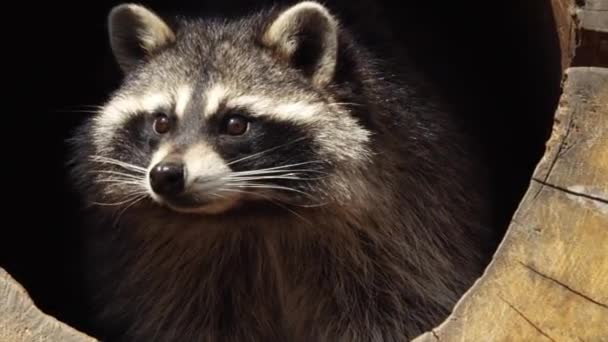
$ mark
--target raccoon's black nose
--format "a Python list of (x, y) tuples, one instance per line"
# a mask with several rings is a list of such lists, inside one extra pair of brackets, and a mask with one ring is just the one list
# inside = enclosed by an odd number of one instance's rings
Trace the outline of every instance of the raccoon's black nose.
[(170, 162), (161, 162), (152, 169), (150, 173), (150, 181), (152, 189), (159, 195), (176, 195), (182, 192), (185, 186), (185, 178), (184, 165), (180, 163)]

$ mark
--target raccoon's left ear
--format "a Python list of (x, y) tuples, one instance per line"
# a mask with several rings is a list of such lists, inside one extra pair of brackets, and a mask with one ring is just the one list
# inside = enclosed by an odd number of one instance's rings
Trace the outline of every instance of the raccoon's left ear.
[(176, 37), (174, 33), (168, 25), (158, 16), (143, 6), (135, 4), (122, 4), (114, 7), (109, 13), (108, 20), (110, 41), (112, 50), (117, 61), (123, 70), (127, 72), (135, 66), (154, 54), (164, 47), (174, 42)]
[(338, 51), (338, 22), (323, 5), (312, 1), (304, 1), (292, 6), (281, 13), (267, 28), (262, 37), (263, 44), (277, 52), (279, 56), (311, 78), (313, 84), (323, 87), (330, 83), (333, 79), (336, 67)]

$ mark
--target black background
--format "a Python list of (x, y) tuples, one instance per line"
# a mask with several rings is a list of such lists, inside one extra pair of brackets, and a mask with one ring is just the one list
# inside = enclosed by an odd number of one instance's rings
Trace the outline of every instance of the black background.
[[(2, 165), (6, 173), (3, 192), (5, 217), (0, 237), (0, 266), (5, 268), (30, 291), (36, 303), (46, 312), (85, 330), (78, 289), (78, 230), (74, 216), (75, 200), (69, 189), (64, 166), (68, 156), (65, 142), (76, 125), (89, 114), (76, 111), (88, 105), (100, 105), (119, 83), (121, 75), (110, 54), (106, 31), (106, 17), (109, 10), (117, 1), (82, 1), (76, 4), (54, 2), (50, 5), (36, 5), (20, 10), (5, 11), (5, 19), (15, 19), (17, 23), (5, 28), (3, 55), (9, 59), (5, 64), (5, 83), (12, 90), (4, 92), (6, 104), (4, 116), (5, 142)], [(470, 1), (384, 1), (387, 11), (394, 16), (392, 24), (414, 55), (428, 70), (452, 100), (460, 105), (472, 128), (481, 138), (494, 172), (495, 192), (499, 204), (498, 227), (505, 226), (527, 187), (530, 176), (543, 151), (560, 91), (560, 59), (558, 41), (548, 0), (515, 0), (498, 2), (474, 0)], [(199, 1), (142, 1), (154, 9), (188, 10), (198, 5)], [(216, 8), (236, 13), (244, 12), (257, 1), (241, 1), (237, 7), (229, 1), (214, 1)]]

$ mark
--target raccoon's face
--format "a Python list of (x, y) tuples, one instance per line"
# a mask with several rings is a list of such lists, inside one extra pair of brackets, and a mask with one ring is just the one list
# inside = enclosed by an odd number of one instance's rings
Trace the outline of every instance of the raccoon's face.
[(92, 128), (95, 152), (92, 158), (101, 197), (117, 202), (145, 197), (180, 212), (218, 213), (255, 201), (305, 205), (320, 204), (348, 191), (349, 186), (343, 182), (344, 174), (353, 171), (368, 159), (370, 133), (359, 124), (356, 118), (332, 98), (330, 90), (338, 62), (338, 28), (336, 20), (319, 4), (304, 1), (277, 14), (262, 14), (233, 22), (187, 21), (172, 27), (151, 11), (138, 5), (121, 5), (113, 9), (109, 17), (111, 45), (117, 60), (127, 76), (122, 86), (93, 121)]

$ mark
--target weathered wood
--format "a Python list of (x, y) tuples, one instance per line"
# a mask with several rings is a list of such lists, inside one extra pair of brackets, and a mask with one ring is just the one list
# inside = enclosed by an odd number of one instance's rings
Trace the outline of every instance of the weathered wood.
[(577, 9), (577, 16), (580, 23), (580, 27), (587, 30), (608, 33), (608, 15), (606, 15), (606, 11), (608, 11), (608, 0), (587, 0), (584, 6)]
[(95, 340), (58, 321), (57, 319), (45, 314), (35, 306), (27, 293), (7, 272), (0, 267), (0, 341), (5, 342), (83, 342), (94, 342)]
[[(573, 66), (595, 66), (608, 67), (608, 0), (586, 0), (582, 6), (576, 8), (574, 17), (577, 22), (577, 39), (575, 54), (573, 61)], [(567, 1), (565, 0), (555, 0), (558, 1)]]
[(515, 214), (507, 234), (486, 273), (461, 300), (450, 317), (436, 329), (417, 338), (414, 342), (446, 341), (608, 341), (608, 69), (596, 68), (572, 68), (567, 71), (564, 92), (555, 120), (555, 126), (546, 154), (536, 169), (528, 191)]
[(574, 58), (574, 51), (573, 47), (575, 46), (577, 37), (577, 25), (571, 13), (574, 8), (574, 0), (552, 0), (552, 5), (553, 15), (559, 40), (561, 56), (561, 62), (562, 70), (564, 70), (571, 66), (572, 61)]

